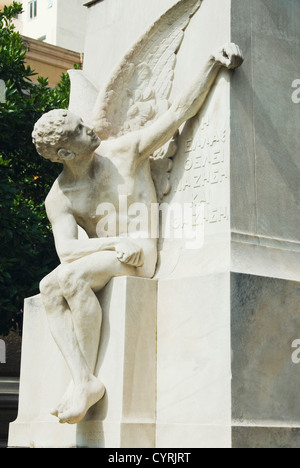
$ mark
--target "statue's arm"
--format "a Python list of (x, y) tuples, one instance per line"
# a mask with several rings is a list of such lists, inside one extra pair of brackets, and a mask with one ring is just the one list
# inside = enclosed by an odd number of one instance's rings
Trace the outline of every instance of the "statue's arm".
[(116, 242), (116, 238), (78, 239), (78, 226), (68, 202), (65, 198), (63, 194), (58, 191), (52, 189), (52, 193), (46, 198), (46, 208), (47, 214), (52, 226), (56, 249), (58, 255), (62, 263), (69, 263), (94, 253), (105, 250), (115, 250)]
[(129, 239), (125, 239), (116, 237), (78, 239), (78, 226), (69, 202), (55, 183), (54, 186), (46, 200), (46, 208), (47, 214), (52, 226), (56, 249), (58, 255), (62, 263), (70, 263), (92, 254), (103, 251), (114, 251), (118, 260), (122, 263), (136, 267), (141, 267), (144, 263), (144, 255), (142, 249)]
[(139, 153), (141, 157), (148, 157), (170, 140), (183, 123), (196, 115), (200, 111), (222, 67), (230, 69), (234, 69), (240, 66), (243, 62), (243, 58), (239, 47), (234, 44), (226, 44), (208, 59), (204, 67), (196, 78), (174, 102), (168, 111), (153, 124), (140, 132), (139, 143)]

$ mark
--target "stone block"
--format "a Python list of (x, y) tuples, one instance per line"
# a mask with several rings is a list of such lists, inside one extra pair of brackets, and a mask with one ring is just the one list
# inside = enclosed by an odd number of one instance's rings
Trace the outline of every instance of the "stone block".
[(300, 337), (299, 305), (300, 301), (300, 283), (290, 281), (239, 274), (232, 274), (232, 316), (231, 320), (232, 326), (231, 334), (233, 358), (232, 363), (233, 382), (232, 387), (232, 409), (233, 423), (247, 424), (265, 427), (272, 426), (300, 426), (300, 410), (299, 401), (300, 373), (296, 363), (292, 362), (293, 342)]
[(239, 274), (231, 274), (231, 293), (232, 297), (231, 316), (232, 364), (232, 422), (233, 426), (232, 435), (232, 447), (237, 448), (294, 448), (299, 447), (300, 414), (299, 407), (299, 393), (300, 381), (299, 364), (293, 361), (292, 356), (295, 351), (293, 344), (300, 336), (299, 306), (300, 298), (300, 283), (278, 279)]
[(106, 385), (106, 395), (98, 404), (91, 408), (83, 421), (77, 425), (61, 425), (56, 418), (50, 415), (50, 411), (57, 403), (62, 396), (70, 381), (70, 373), (51, 336), (48, 328), (46, 315), (39, 295), (26, 300), (25, 306), (19, 411), (17, 420), (10, 425), (9, 447), (40, 447), (44, 448), (87, 447), (95, 448), (106, 447), (153, 447), (155, 442), (155, 393), (156, 371), (156, 281), (134, 278), (124, 277), (113, 279), (98, 296), (103, 309), (103, 321), (97, 373)]
[(299, 144), (298, 133), (300, 117), (300, 107), (292, 101), (292, 82), (299, 77), (299, 67), (294, 57), (299, 56), (300, 50), (299, 20), (300, 14), (300, 5), (298, 0), (289, 0), (285, 2), (278, 0), (271, 2), (267, 0), (232, 0), (231, 16), (232, 40), (239, 44), (245, 56), (245, 62), (238, 72), (232, 75), (231, 85), (231, 222), (233, 231), (246, 233), (254, 237), (258, 236), (299, 242), (300, 193), (299, 188), (300, 181)]
[(157, 412), (157, 447), (192, 447), (229, 448), (231, 443), (231, 366), (230, 331), (230, 275), (226, 273), (216, 275), (172, 280), (161, 280), (159, 284), (158, 303), (158, 337)]
[(294, 449), (298, 449), (300, 445), (300, 428), (282, 427), (233, 427), (232, 442), (232, 448), (257, 449), (270, 449), (275, 448)]

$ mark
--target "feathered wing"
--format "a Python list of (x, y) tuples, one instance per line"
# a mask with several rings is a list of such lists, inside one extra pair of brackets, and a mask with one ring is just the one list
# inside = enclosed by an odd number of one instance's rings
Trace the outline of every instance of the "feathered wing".
[[(138, 130), (151, 124), (169, 108), (169, 97), (172, 89), (177, 53), (184, 37), (184, 32), (188, 25), (191, 18), (200, 7), (202, 0), (180, 0), (149, 28), (142, 38), (136, 42), (117, 67), (100, 93), (94, 85), (87, 79), (82, 71), (72, 70), (69, 73), (71, 81), (71, 94), (69, 110), (94, 126), (97, 133), (102, 140), (119, 137), (127, 133)], [(173, 164), (172, 158), (177, 150), (177, 134), (171, 142), (166, 145), (153, 155), (151, 159), (151, 167), (152, 175), (159, 201), (168, 194), (171, 188), (169, 180)]]
[(71, 93), (70, 98), (69, 111), (76, 115), (80, 117), (86, 122), (91, 123), (92, 119), (92, 111), (98, 96), (98, 91), (96, 87), (90, 82), (81, 70), (73, 70), (68, 71), (70, 77), (71, 83)]
[(202, 0), (181, 0), (163, 15), (128, 52), (112, 74), (107, 84), (100, 93), (94, 107), (93, 122), (96, 132), (102, 140), (119, 137), (127, 133), (138, 130), (151, 124), (169, 108), (168, 100), (171, 92), (173, 82), (176, 57), (184, 36), (184, 32), (191, 18), (201, 5)]

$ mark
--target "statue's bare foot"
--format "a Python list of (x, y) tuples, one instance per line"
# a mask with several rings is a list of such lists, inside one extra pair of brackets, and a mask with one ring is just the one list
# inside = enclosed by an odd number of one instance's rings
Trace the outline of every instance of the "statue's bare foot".
[(79, 386), (75, 386), (73, 393), (71, 406), (66, 410), (58, 414), (58, 417), (61, 423), (76, 424), (80, 422), (85, 416), (88, 410), (95, 404), (102, 399), (105, 393), (105, 388), (102, 382), (95, 377), (91, 377), (88, 381)]
[(73, 381), (71, 381), (62, 399), (56, 408), (55, 408), (51, 411), (51, 415), (58, 417), (59, 414), (65, 412), (71, 407), (72, 403), (72, 397), (74, 390), (74, 385)]

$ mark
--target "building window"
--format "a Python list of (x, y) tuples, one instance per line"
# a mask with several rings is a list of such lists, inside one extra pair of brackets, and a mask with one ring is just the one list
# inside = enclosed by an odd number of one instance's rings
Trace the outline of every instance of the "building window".
[(29, 3), (29, 15), (30, 19), (33, 19), (37, 17), (37, 0), (34, 0)]

